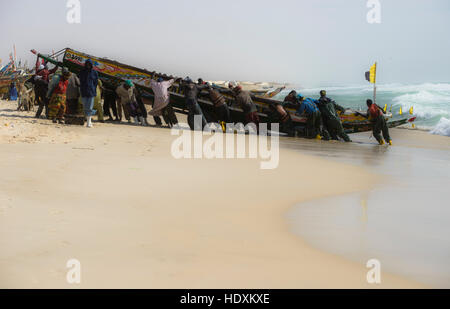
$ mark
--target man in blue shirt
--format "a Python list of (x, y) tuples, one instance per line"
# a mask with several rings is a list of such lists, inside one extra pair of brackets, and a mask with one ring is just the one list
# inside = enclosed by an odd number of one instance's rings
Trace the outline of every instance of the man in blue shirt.
[(316, 104), (317, 101), (310, 98), (306, 98), (299, 94), (298, 93), (297, 97), (300, 104), (296, 112), (296, 114), (300, 116), (304, 114), (307, 118), (306, 127), (306, 137), (311, 138), (322, 139), (321, 132), (321, 114)]

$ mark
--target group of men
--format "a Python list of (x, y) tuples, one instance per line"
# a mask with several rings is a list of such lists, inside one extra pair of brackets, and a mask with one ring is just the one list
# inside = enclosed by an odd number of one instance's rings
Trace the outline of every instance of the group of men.
[[(200, 77), (196, 83), (187, 76), (184, 80), (180, 79), (176, 81), (180, 83), (182, 91), (185, 96), (185, 104), (188, 111), (188, 123), (191, 129), (200, 130), (204, 128), (208, 122), (205, 116), (205, 114), (198, 102), (198, 100), (201, 96), (202, 91), (207, 92), (208, 99), (212, 102), (214, 107), (215, 118), (225, 129), (225, 124), (234, 122), (231, 117), (229, 107), (226, 100), (225, 95), (229, 95), (233, 97), (236, 105), (243, 110), (245, 117), (245, 124), (253, 123), (258, 131), (258, 129), (260, 120), (258, 115), (257, 108), (251, 97), (250, 92), (244, 91), (240, 85), (230, 84), (228, 89), (221, 89), (213, 87), (208, 83), (204, 82)], [(196, 115), (201, 119), (201, 123), (193, 123)]]
[[(340, 116), (337, 111), (344, 113), (346, 109), (329, 98), (325, 90), (320, 91), (320, 98), (317, 100), (310, 98), (306, 98), (300, 94), (293, 90), (288, 95), (285, 99), (282, 108), (286, 107), (296, 109), (296, 115), (300, 116), (304, 115), (307, 119), (305, 136), (309, 138), (314, 138), (326, 140), (337, 140), (341, 139), (347, 142), (351, 142), (351, 140), (344, 130)], [(366, 114), (358, 113), (360, 115), (370, 120), (373, 128), (373, 134), (380, 145), (384, 145), (385, 142), (392, 146), (392, 141), (389, 134), (389, 130), (384, 116), (385, 111), (371, 100), (369, 98), (367, 101), (368, 110)], [(382, 131), (384, 140), (381, 135)]]
[[(243, 110), (245, 117), (245, 124), (253, 123), (258, 131), (260, 121), (256, 106), (249, 91), (242, 90), (242, 86), (230, 83), (228, 89), (216, 88), (200, 79), (196, 83), (189, 78), (165, 80), (161, 78), (157, 80), (151, 80), (149, 85), (154, 94), (153, 109), (148, 114), (145, 105), (145, 99), (132, 81), (127, 80), (114, 89), (107, 85), (103, 86), (100, 80), (91, 60), (86, 60), (84, 67), (78, 75), (72, 74), (64, 67), (60, 74), (55, 74), (57, 67), (50, 71), (45, 64), (36, 63), (36, 73), (34, 79), (36, 99), (39, 105), (36, 115), (38, 119), (45, 107), (46, 117), (54, 122), (63, 122), (64, 115), (78, 115), (87, 119), (87, 127), (92, 127), (92, 116), (97, 114), (102, 123), (104, 114), (112, 121), (122, 121), (122, 113), (129, 123), (133, 119), (136, 124), (148, 125), (147, 114), (151, 115), (157, 125), (162, 125), (161, 116), (170, 127), (178, 123), (176, 116), (170, 104), (169, 89), (175, 82), (179, 83), (185, 97), (185, 104), (188, 111), (188, 123), (191, 129), (203, 129), (208, 122), (198, 100), (202, 92), (207, 94), (214, 107), (215, 117), (222, 126), (233, 122), (225, 96), (232, 96), (236, 105)], [(305, 97), (293, 90), (286, 97), (282, 104), (271, 105), (272, 110), (281, 126), (281, 131), (293, 136), (297, 130), (286, 108), (295, 108), (297, 116), (306, 116), (307, 120), (304, 135), (309, 138), (351, 141), (344, 129), (338, 111), (342, 113), (346, 110), (327, 96), (326, 90), (321, 90), (319, 100)], [(383, 110), (371, 101), (367, 99), (368, 111), (364, 116), (372, 121), (374, 136), (380, 144), (384, 144), (381, 131), (386, 142), (392, 145)], [(196, 115), (201, 119), (201, 124), (193, 123)], [(80, 107), (82, 103), (84, 113), (80, 115)], [(103, 108), (100, 102), (103, 96), (104, 101)], [(50, 74), (54, 74), (50, 82), (49, 78)]]
[(345, 108), (337, 104), (335, 101), (328, 98), (325, 90), (320, 91), (320, 98), (317, 100), (310, 98), (306, 98), (294, 90), (292, 90), (285, 99), (283, 106), (296, 109), (296, 114), (300, 116), (305, 115), (307, 119), (305, 136), (309, 138), (314, 138), (328, 140), (337, 140), (342, 139), (346, 142), (351, 142), (351, 140), (344, 130), (338, 111), (345, 112)]

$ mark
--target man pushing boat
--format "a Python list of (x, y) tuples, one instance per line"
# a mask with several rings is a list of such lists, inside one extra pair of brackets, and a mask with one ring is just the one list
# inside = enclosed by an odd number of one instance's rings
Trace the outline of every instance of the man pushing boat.
[[(181, 84), (185, 98), (185, 103), (188, 110), (188, 124), (192, 130), (196, 130), (203, 129), (207, 125), (207, 121), (199, 104), (198, 103), (198, 97), (201, 91), (207, 88), (207, 85), (200, 85), (196, 84), (188, 77), (186, 77)], [(194, 123), (195, 115), (200, 116), (202, 121), (201, 128), (197, 128)]]
[[(385, 145), (385, 142), (392, 146), (392, 141), (390, 137), (389, 131), (386, 120), (384, 116), (385, 112), (381, 107), (374, 103), (371, 99), (367, 99), (366, 103), (369, 109), (366, 114), (357, 113), (364, 117), (369, 119), (373, 127), (373, 135), (380, 145)], [(382, 132), (384, 139), (384, 141), (380, 133)]]
[(119, 101), (118, 105), (118, 109), (119, 119), (123, 118), (122, 117), (122, 109), (123, 109), (125, 116), (129, 123), (131, 123), (131, 116), (133, 119), (135, 124), (140, 124), (144, 126), (148, 125), (146, 118), (147, 113), (144, 105), (139, 99), (140, 94), (136, 88), (131, 80), (127, 80), (116, 88), (116, 92)]
[(177, 123), (176, 117), (174, 114), (173, 109), (169, 106), (170, 102), (170, 96), (168, 90), (173, 84), (175, 80), (171, 79), (166, 81), (162, 80), (164, 79), (160, 77), (156, 81), (152, 79), (150, 82), (150, 86), (154, 93), (154, 98), (153, 109), (149, 113), (154, 119), (156, 124), (160, 126), (163, 125), (159, 116), (163, 116), (167, 124), (171, 127)]
[(252, 99), (250, 92), (243, 90), (241, 85), (234, 85), (230, 83), (229, 86), (229, 90), (224, 91), (231, 94), (235, 99), (236, 105), (240, 107), (243, 111), (245, 115), (245, 124), (253, 123), (256, 127), (257, 131), (259, 130), (259, 125), (260, 121), (256, 105), (255, 104)]
[(232, 123), (232, 119), (231, 118), (229, 109), (225, 98), (219, 91), (208, 84), (206, 89), (208, 92), (209, 98), (212, 103), (213, 103), (216, 115), (218, 120), (221, 124), (223, 126), (228, 123)]
[(320, 93), (320, 98), (317, 105), (318, 105), (320, 112), (322, 116), (323, 123), (328, 132), (333, 140), (339, 140), (339, 137), (343, 139), (346, 142), (351, 142), (351, 140), (345, 132), (340, 118), (337, 111), (345, 112), (344, 108), (326, 96), (327, 94), (325, 90), (321, 90)]
[(321, 113), (317, 105), (318, 101), (310, 98), (306, 98), (299, 94), (298, 93), (299, 106), (296, 112), (297, 115), (305, 114), (307, 118), (306, 127), (306, 137), (311, 138), (322, 139), (322, 136), (325, 136), (325, 139), (328, 140), (328, 133), (323, 133), (322, 128)]
[(34, 77), (35, 93), (36, 101), (39, 106), (35, 116), (35, 118), (40, 118), (42, 112), (45, 107), (45, 113), (47, 119), (48, 117), (48, 102), (46, 96), (48, 89), (49, 80), (49, 76), (57, 71), (58, 67), (57, 65), (51, 70), (48, 69), (47, 64), (41, 64), (38, 57), (36, 63), (36, 67), (35, 69), (36, 73)]

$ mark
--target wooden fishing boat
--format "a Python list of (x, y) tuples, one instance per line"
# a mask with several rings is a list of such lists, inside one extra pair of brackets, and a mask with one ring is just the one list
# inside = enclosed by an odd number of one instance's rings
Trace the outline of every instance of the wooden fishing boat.
[(12, 74), (8, 76), (4, 76), (0, 77), (0, 97), (2, 97), (6, 95), (8, 95), (10, 86), (12, 82), (21, 83), (25, 82), (27, 80), (32, 76), (28, 74), (22, 74), (16, 73), (18, 74)]
[(12, 81), (10, 78), (8, 78), (2, 77), (4, 78), (0, 78), (0, 98), (4, 97), (9, 91), (9, 88)]
[[(141, 69), (124, 64), (105, 58), (96, 57), (74, 50), (70, 48), (66, 48), (57, 53), (50, 56), (38, 54), (38, 57), (42, 58), (46, 61), (59, 66), (64, 66), (74, 73), (79, 73), (87, 59), (91, 59), (94, 65), (94, 69), (98, 72), (100, 78), (105, 85), (111, 87), (116, 87), (122, 82), (127, 79), (132, 80), (135, 85), (141, 92), (144, 98), (144, 103), (151, 104), (153, 99), (153, 92), (150, 87), (150, 80), (159, 78), (160, 77), (166, 80), (171, 79), (177, 79), (177, 77), (153, 71)], [(359, 115), (357, 111), (349, 111), (340, 115), (346, 132), (351, 133), (362, 132), (371, 130), (371, 126), (368, 120)], [(257, 107), (261, 122), (270, 122), (272, 110), (269, 106), (282, 103), (271, 98), (266, 98), (253, 94), (252, 98)], [(180, 84), (176, 83), (169, 89), (172, 107), (173, 105), (175, 112), (187, 114), (187, 109), (185, 104), (185, 100)], [(206, 96), (201, 96), (198, 101), (208, 121), (215, 122), (215, 114), (213, 104)], [(242, 110), (234, 104), (234, 98), (229, 95), (225, 95), (227, 102), (230, 107), (231, 116), (234, 122), (244, 122), (245, 116)], [(387, 117), (389, 127), (396, 127), (415, 120), (415, 118), (409, 117), (402, 117), (394, 120), (392, 114), (388, 114)], [(294, 109), (286, 109), (290, 114), (293, 121), (297, 126), (304, 126), (307, 118), (296, 115)]]

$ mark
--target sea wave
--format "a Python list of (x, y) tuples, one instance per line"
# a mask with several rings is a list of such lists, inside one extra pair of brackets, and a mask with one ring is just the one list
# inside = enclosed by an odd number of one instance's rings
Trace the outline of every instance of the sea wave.
[(424, 120), (428, 120), (439, 116), (439, 120), (443, 117), (450, 117), (450, 95), (446, 95), (438, 93), (434, 93), (426, 90), (422, 90), (415, 93), (410, 93), (398, 96), (392, 99), (393, 107), (401, 107), (405, 110), (411, 108), (409, 107), (414, 107), (414, 114), (420, 119)]
[[(421, 91), (427, 91), (442, 92), (446, 93), (450, 95), (450, 83), (426, 83), (414, 85), (408, 85), (397, 83), (393, 83), (391, 84), (381, 84), (377, 85), (377, 92), (406, 93)], [(368, 84), (366, 85), (337, 86), (328, 87), (312, 88), (299, 88), (299, 90), (309, 93), (314, 92), (318, 92), (324, 89), (330, 92), (356, 92), (354, 91), (363, 92), (373, 92), (373, 85)]]
[(439, 122), (430, 132), (432, 134), (438, 135), (449, 136), (450, 138), (450, 120), (446, 118), (442, 117)]

